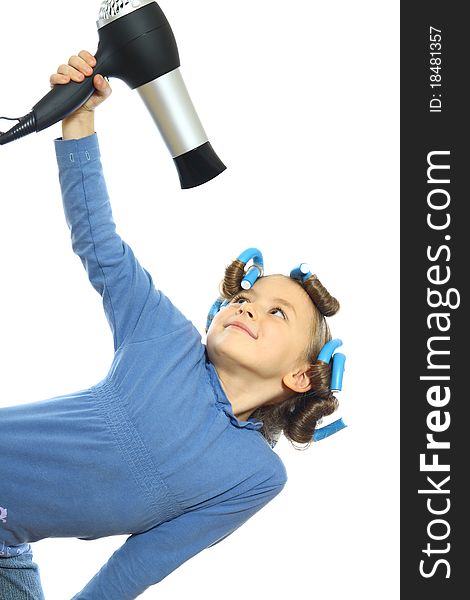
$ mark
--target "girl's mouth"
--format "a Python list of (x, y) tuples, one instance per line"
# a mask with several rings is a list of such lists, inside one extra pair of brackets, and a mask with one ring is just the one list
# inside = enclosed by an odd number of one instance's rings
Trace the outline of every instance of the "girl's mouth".
[(226, 327), (233, 327), (237, 329), (241, 330), (246, 333), (251, 337), (255, 339), (257, 339), (257, 337), (247, 326), (242, 323), (238, 322), (227, 323)]

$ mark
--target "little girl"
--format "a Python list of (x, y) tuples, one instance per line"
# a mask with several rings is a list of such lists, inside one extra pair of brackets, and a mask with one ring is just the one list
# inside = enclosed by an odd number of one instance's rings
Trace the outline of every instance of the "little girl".
[[(197, 553), (227, 537), (277, 495), (287, 482), (286, 468), (272, 448), (282, 431), (291, 442), (309, 443), (320, 418), (335, 411), (337, 402), (330, 388), (331, 365), (318, 354), (331, 338), (324, 316), (333, 315), (340, 307), (313, 275), (304, 282), (284, 275), (259, 276), (250, 290), (241, 289), (245, 263), (237, 259), (227, 269), (220, 291), (224, 304), (211, 311), (205, 346), (197, 330), (154, 285), (151, 275), (139, 264), (131, 249), (116, 232), (103, 175), (93, 111), (111, 92), (108, 82), (98, 75), (94, 76), (95, 93), (85, 105), (62, 122), (63, 137), (55, 142), (64, 210), (74, 252), (80, 257), (93, 287), (100, 293), (114, 340), (114, 357), (107, 377), (89, 389), (43, 401), (0, 409), (0, 597), (4, 600), (43, 598), (37, 565), (32, 560), (30, 543), (48, 537), (73, 537), (89, 539), (130, 533), (126, 542), (76, 596), (75, 600), (132, 600)], [(82, 51), (50, 77), (52, 86), (85, 79), (96, 63), (92, 54)]]

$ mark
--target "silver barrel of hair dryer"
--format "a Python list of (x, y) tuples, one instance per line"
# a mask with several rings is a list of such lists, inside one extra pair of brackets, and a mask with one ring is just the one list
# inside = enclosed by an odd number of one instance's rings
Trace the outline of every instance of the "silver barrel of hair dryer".
[(178, 50), (172, 30), (163, 12), (154, 0), (104, 0), (101, 6), (97, 23), (99, 39), (98, 49), (95, 55), (96, 65), (91, 76), (81, 83), (71, 82), (65, 85), (57, 85), (33, 107), (32, 111), (20, 120), (12, 129), (0, 135), (0, 146), (35, 132), (40, 131), (59, 121), (80, 107), (94, 93), (93, 78), (95, 74), (122, 79), (131, 89), (136, 89), (147, 107), (163, 138), (174, 161), (183, 189), (198, 186), (219, 175), (226, 167), (217, 156), (210, 143), (193, 105), (181, 75)]

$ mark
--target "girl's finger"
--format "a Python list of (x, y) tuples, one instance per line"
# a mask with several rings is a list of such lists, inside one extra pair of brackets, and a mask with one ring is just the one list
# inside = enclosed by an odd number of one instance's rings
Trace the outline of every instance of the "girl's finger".
[(92, 67), (96, 66), (96, 60), (94, 56), (86, 50), (81, 50), (78, 54), (79, 57), (86, 61), (88, 65)]
[(50, 77), (50, 83), (51, 87), (58, 84), (65, 84), (69, 82), (70, 81), (70, 77), (68, 75), (64, 75), (56, 73)]
[(70, 57), (68, 64), (84, 75), (89, 77), (93, 71), (90, 65), (82, 58), (78, 56), (74, 55)]
[(61, 64), (57, 70), (58, 74), (69, 76), (72, 81), (80, 82), (84, 80), (85, 75), (73, 67), (69, 65)]

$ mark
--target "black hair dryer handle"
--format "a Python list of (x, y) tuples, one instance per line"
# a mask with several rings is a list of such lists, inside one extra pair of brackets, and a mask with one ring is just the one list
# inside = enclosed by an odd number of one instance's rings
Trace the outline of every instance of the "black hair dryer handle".
[(20, 119), (18, 123), (5, 133), (0, 133), (0, 145), (3, 145), (32, 133), (41, 131), (63, 119), (78, 109), (91, 97), (94, 92), (93, 77), (98, 73), (106, 76), (102, 69), (104, 61), (99, 59), (100, 50), (99, 46), (95, 57), (97, 62), (92, 74), (80, 83), (72, 81), (66, 84), (58, 84), (33, 107), (32, 111)]
[(71, 81), (66, 84), (55, 85), (53, 89), (40, 100), (32, 109), (35, 119), (36, 131), (38, 132), (45, 129), (63, 119), (81, 107), (93, 94), (95, 90), (93, 83), (94, 76), (100, 72), (100, 66), (98, 60), (91, 76), (85, 77), (84, 81), (80, 82)]

